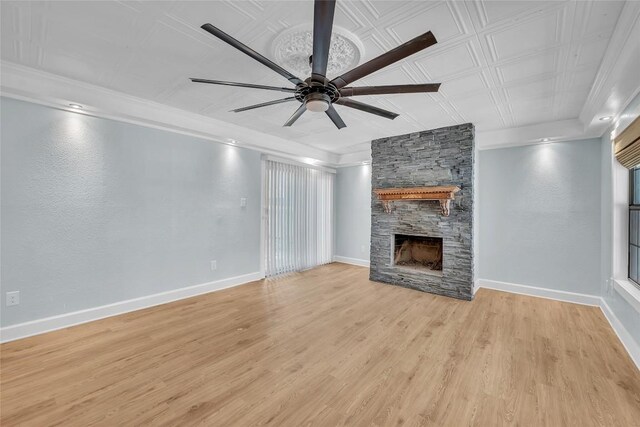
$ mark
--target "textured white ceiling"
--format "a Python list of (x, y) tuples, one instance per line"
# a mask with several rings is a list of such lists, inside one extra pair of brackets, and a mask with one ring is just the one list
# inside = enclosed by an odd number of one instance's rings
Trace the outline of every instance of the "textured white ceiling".
[(336, 107), (349, 127), (338, 131), (324, 114), (307, 113), (291, 128), (281, 127), (297, 106), (293, 102), (240, 113), (229, 113), (230, 109), (283, 97), (276, 92), (189, 83), (188, 76), (282, 86), (289, 84), (285, 79), (198, 28), (208, 21), (270, 58), (274, 37), (290, 27), (311, 22), (313, 7), (310, 1), (189, 1), (1, 2), (1, 59), (104, 87), (232, 123), (336, 153), (347, 153), (362, 150), (371, 139), (472, 121), (480, 132), (578, 118), (588, 95), (619, 16), (624, 2), (524, 1), (440, 2), (418, 1), (337, 1), (336, 24), (354, 33), (365, 47), (362, 63), (430, 29), (440, 43), (353, 84), (358, 85), (402, 84), (429, 82), (443, 82), (439, 93), (357, 97), (357, 99), (401, 114), (394, 122), (340, 106)]

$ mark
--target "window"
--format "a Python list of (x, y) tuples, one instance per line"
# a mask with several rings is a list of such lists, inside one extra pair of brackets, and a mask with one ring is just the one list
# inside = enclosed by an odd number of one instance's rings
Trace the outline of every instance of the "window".
[(628, 238), (629, 246), (629, 262), (628, 275), (631, 280), (640, 287), (640, 198), (640, 167), (636, 167), (630, 170), (629, 189), (629, 234)]
[(269, 160), (265, 160), (265, 202), (266, 212), (265, 235), (265, 256), (266, 276), (273, 276), (289, 272), (307, 269), (315, 266), (332, 262), (333, 252), (333, 199), (334, 173), (328, 171)]

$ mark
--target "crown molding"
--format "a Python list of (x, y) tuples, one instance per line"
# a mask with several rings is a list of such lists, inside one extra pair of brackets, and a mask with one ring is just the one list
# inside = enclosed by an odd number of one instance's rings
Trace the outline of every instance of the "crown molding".
[[(370, 149), (344, 154), (332, 153), (290, 140), (274, 136), (199, 114), (190, 112), (94, 85), (6, 61), (0, 61), (0, 95), (67, 110), (70, 103), (77, 103), (84, 106), (83, 110), (72, 110), (77, 113), (121, 121), (193, 136), (229, 145), (232, 140), (238, 141), (237, 145), (264, 153), (292, 159), (303, 163), (331, 167), (343, 167), (371, 162)], [(539, 143), (542, 138), (549, 138), (554, 142), (600, 137), (611, 124), (601, 122), (596, 119), (597, 126), (585, 126), (582, 118), (540, 123), (526, 126), (476, 132), (476, 144), (479, 150), (519, 146)], [(589, 100), (606, 93), (601, 77), (596, 79)], [(633, 58), (640, 48), (627, 37), (625, 46), (631, 51), (622, 54), (626, 58)], [(636, 81), (634, 89), (625, 101), (621, 103), (615, 114), (606, 114), (617, 116), (639, 90), (640, 86)], [(621, 26), (635, 32), (640, 32), (640, 24), (634, 21), (634, 25), (620, 24), (616, 29), (616, 36)], [(639, 79), (632, 71), (626, 73), (627, 81), (632, 83)], [(611, 76), (619, 76), (623, 70), (609, 72)], [(640, 17), (640, 2), (634, 9)]]
[[(549, 143), (596, 138), (601, 137), (602, 132), (598, 130), (585, 131), (584, 127), (578, 118), (551, 122), (544, 122), (525, 126), (485, 131), (476, 131), (475, 136), (476, 147), (480, 150), (496, 149), (529, 145), (540, 144), (543, 138), (549, 138)], [(345, 167), (365, 164), (371, 161), (370, 149), (341, 155), (337, 167)]]
[(136, 97), (112, 90), (6, 61), (1, 61), (0, 66), (0, 95), (61, 109), (70, 110), (69, 103), (81, 104), (84, 109), (72, 111), (82, 114), (116, 120), (193, 136), (229, 145), (233, 139), (239, 146), (304, 162), (320, 165), (334, 166), (339, 163), (339, 155), (318, 149), (290, 140), (270, 135), (206, 116)]
[[(536, 144), (543, 142), (551, 142), (549, 143), (595, 138), (599, 138), (602, 134), (602, 131), (596, 130), (585, 130), (580, 119), (572, 119), (549, 122), (545, 122), (524, 126), (488, 131), (476, 132), (476, 146), (481, 150), (513, 147)], [(548, 138), (548, 141), (542, 141), (543, 138)]]
[(598, 119), (605, 116), (617, 117), (640, 91), (640, 42), (640, 2), (632, 1), (625, 3), (586, 101), (579, 118), (584, 128), (602, 135), (611, 124)]
[(369, 147), (367, 149), (350, 153), (340, 155), (339, 162), (337, 166), (340, 167), (356, 166), (357, 165), (367, 164), (371, 162), (371, 151)]
[[(544, 122), (525, 126), (485, 131), (476, 131), (475, 138), (476, 147), (480, 150), (486, 150), (540, 144), (543, 138), (548, 138), (550, 143), (597, 138), (601, 137), (603, 132), (597, 129), (586, 131), (578, 118), (551, 122)], [(370, 149), (340, 155), (338, 164), (334, 167), (347, 167), (371, 163), (371, 156)]]

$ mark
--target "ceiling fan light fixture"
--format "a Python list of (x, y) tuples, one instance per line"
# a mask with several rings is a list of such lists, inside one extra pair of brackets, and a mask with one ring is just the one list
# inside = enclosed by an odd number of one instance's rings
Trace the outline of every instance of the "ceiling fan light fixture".
[(326, 112), (329, 108), (331, 104), (331, 100), (326, 94), (320, 93), (312, 93), (307, 96), (305, 102), (305, 106), (308, 111), (315, 112)]
[(323, 112), (327, 111), (329, 107), (329, 103), (327, 101), (323, 100), (310, 100), (305, 103), (306, 109), (312, 112)]

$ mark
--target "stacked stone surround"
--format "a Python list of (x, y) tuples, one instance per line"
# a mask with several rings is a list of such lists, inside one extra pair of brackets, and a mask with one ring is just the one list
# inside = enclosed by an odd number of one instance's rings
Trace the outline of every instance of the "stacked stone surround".
[[(372, 200), (370, 279), (377, 281), (466, 300), (473, 300), (474, 266), (473, 251), (474, 144), (474, 127), (471, 123), (381, 139), (372, 141), (372, 189), (454, 185), (461, 188), (451, 203), (450, 217), (441, 216), (439, 203), (435, 201), (394, 201), (392, 213), (385, 213), (382, 204), (374, 194)], [(443, 264), (442, 277), (393, 265), (392, 252), (394, 234), (422, 235), (443, 238)]]

